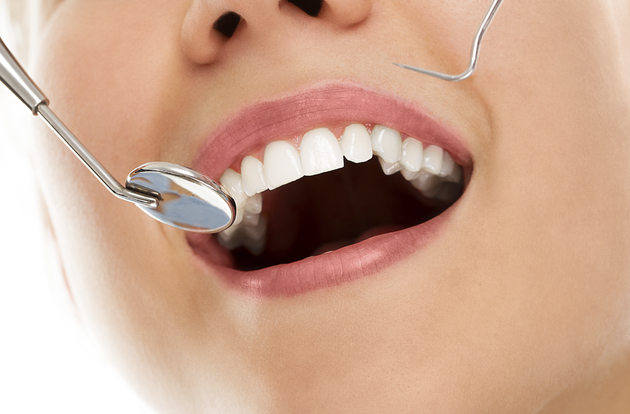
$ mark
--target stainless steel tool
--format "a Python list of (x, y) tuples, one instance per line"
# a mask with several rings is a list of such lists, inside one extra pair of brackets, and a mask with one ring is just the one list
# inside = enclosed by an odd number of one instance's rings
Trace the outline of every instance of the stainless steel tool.
[(57, 135), (110, 192), (121, 199), (134, 203), (147, 214), (163, 223), (186, 231), (212, 233), (223, 231), (231, 226), (236, 216), (236, 205), (234, 200), (219, 184), (197, 172), (179, 165), (165, 162), (152, 162), (143, 165), (130, 172), (124, 187), (114, 178), (78, 140), (49, 107), (49, 100), (36, 85), (12, 54), (0, 38), (0, 79), (30, 110), (35, 116), (39, 115)]

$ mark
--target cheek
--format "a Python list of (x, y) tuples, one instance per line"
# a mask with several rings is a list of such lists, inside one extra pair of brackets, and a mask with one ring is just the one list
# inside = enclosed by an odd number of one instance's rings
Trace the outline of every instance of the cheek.
[[(63, 265), (82, 319), (109, 346), (116, 348), (150, 346), (161, 325), (153, 319), (165, 312), (164, 318), (182, 319), (176, 326), (189, 326), (183, 311), (189, 302), (190, 284), (185, 275), (194, 273), (180, 256), (187, 252), (184, 238), (161, 226), (133, 205), (118, 199), (108, 192), (79, 160), (39, 122), (33, 150), (37, 172), (59, 246)], [(170, 22), (157, 22), (153, 15), (133, 9), (139, 2), (129, 2), (128, 8), (109, 12), (104, 2), (69, 2), (61, 6), (44, 37), (33, 76), (50, 99), (50, 107), (109, 172), (122, 184), (132, 169), (146, 162), (158, 160), (180, 162), (178, 153), (170, 160), (165, 154), (172, 154), (172, 143), (168, 140), (169, 120), (163, 113), (178, 113), (169, 110), (167, 97), (173, 86), (167, 80), (177, 62), (164, 57), (172, 54), (176, 43), (169, 26), (178, 10), (166, 14)], [(148, 341), (141, 343), (128, 343), (142, 334)], [(120, 2), (112, 3), (112, 8), (121, 9)], [(174, 276), (178, 268), (181, 276)]]

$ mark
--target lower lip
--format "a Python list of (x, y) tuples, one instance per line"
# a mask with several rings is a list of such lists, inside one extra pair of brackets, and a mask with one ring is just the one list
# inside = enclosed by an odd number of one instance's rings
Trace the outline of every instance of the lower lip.
[(195, 254), (201, 261), (205, 268), (209, 268), (211, 274), (217, 275), (230, 289), (248, 297), (290, 297), (321, 289), (330, 288), (364, 278), (376, 275), (402, 261), (414, 252), (421, 251), (438, 238), (442, 232), (443, 227), (455, 205), (438, 216), (422, 224), (403, 230), (372, 237), (361, 242), (341, 248), (332, 252), (300, 260), (292, 263), (279, 265), (253, 271), (238, 271), (227, 266), (225, 251), (213, 239), (209, 244), (207, 239), (194, 235), (189, 235), (189, 242)]

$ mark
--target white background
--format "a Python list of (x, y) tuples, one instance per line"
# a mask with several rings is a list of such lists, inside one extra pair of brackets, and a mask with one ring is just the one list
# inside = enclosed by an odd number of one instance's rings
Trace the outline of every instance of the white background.
[[(125, 413), (144, 414), (154, 413), (133, 392), (107, 362), (95, 343), (85, 335), (66, 300), (52, 249), (46, 248), (39, 203), (36, 195), (33, 172), (29, 163), (27, 146), (29, 126), (34, 121), (28, 110), (0, 84), (0, 245), (0, 413), (13, 414), (53, 413), (76, 414)], [(15, 41), (10, 30), (6, 10), (2, 10), (4, 4), (0, 2), (0, 35), (10, 48)]]

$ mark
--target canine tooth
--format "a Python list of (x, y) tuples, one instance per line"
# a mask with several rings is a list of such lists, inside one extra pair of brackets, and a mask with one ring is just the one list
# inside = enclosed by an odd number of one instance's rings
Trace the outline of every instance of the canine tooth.
[(381, 157), (378, 157), (379, 162), (383, 171), (386, 175), (392, 175), (397, 172), (399, 171), (403, 168), (400, 162), (388, 163), (384, 161)]
[(434, 145), (431, 145), (425, 149), (423, 153), (423, 158), (422, 169), (436, 175), (440, 173), (442, 167), (443, 159), (443, 152), (444, 152), (442, 148)]
[(243, 188), (241, 175), (232, 169), (227, 169), (221, 177), (220, 182), (225, 188), (235, 201), (238, 207), (243, 206), (246, 201), (248, 197)]
[(256, 194), (248, 199), (244, 207), (244, 208), (247, 213), (256, 214), (260, 214), (262, 211), (262, 198), (261, 194)]
[(420, 173), (420, 171), (416, 172), (410, 171), (405, 168), (404, 167), (401, 171), (401, 175), (408, 181), (410, 181), (414, 180), (419, 177)]
[(267, 145), (264, 154), (264, 170), (268, 186), (270, 190), (274, 189), (303, 177), (303, 171), (300, 159), (300, 155), (293, 145), (285, 141), (275, 141)]
[(454, 161), (450, 155), (447, 151), (443, 151), (443, 159), (441, 169), (439, 174), (437, 174), (441, 177), (445, 177), (448, 176), (453, 172), (455, 165)]
[(264, 167), (262, 163), (256, 158), (252, 156), (246, 156), (241, 163), (241, 171), (243, 188), (248, 197), (266, 190), (268, 188), (265, 176)]
[(353, 124), (347, 127), (346, 127), (342, 136), (340, 145), (345, 158), (355, 163), (359, 163), (367, 161), (371, 159), (373, 155), (371, 140), (370, 135), (365, 126), (361, 124)]
[(338, 141), (334, 134), (328, 128), (318, 128), (308, 132), (303, 136), (300, 147), (300, 157), (304, 175), (309, 176), (316, 175), (321, 173), (338, 169), (343, 167), (343, 154)]
[(411, 182), (413, 186), (424, 193), (431, 191), (434, 187), (440, 183), (441, 179), (435, 175), (424, 170), (421, 170), (419, 176)]
[(421, 142), (413, 138), (407, 138), (402, 145), (401, 157), (400, 161), (405, 169), (411, 172), (418, 172), (422, 166), (423, 156), (423, 147)]
[(371, 135), (371, 139), (373, 152), (382, 158), (386, 163), (394, 163), (400, 160), (402, 143), (400, 133), (397, 131), (380, 125), (376, 125), (373, 130)]

